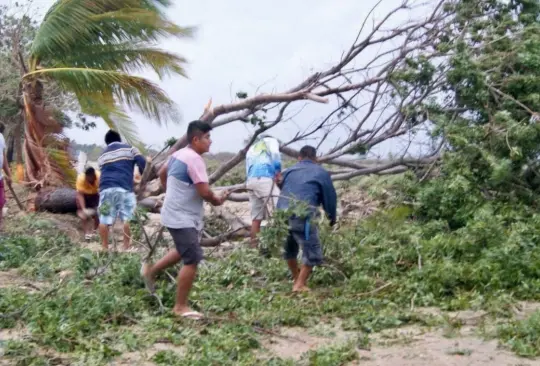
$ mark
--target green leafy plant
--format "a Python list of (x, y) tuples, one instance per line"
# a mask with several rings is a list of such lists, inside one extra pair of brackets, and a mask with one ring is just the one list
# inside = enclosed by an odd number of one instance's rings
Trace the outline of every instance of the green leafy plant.
[(536, 357), (540, 355), (540, 311), (537, 311), (525, 320), (516, 320), (506, 324), (501, 325), (498, 329), (498, 336), (505, 345), (522, 357)]

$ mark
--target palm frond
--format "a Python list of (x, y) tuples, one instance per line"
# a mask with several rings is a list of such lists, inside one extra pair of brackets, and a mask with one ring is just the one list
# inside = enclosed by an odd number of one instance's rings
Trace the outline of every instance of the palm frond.
[(116, 71), (80, 68), (52, 68), (37, 70), (27, 74), (22, 78), (27, 79), (40, 77), (52, 79), (65, 89), (74, 92), (78, 97), (91, 94), (100, 95), (103, 100), (115, 100), (121, 104), (125, 104), (129, 107), (139, 109), (146, 117), (155, 119), (159, 123), (171, 121), (177, 116), (174, 103), (157, 85), (146, 79)]
[(116, 111), (103, 118), (108, 127), (116, 131), (121, 135), (123, 140), (132, 145), (136, 147), (141, 151), (145, 150), (144, 144), (139, 137), (137, 128), (135, 123), (130, 119), (128, 115), (120, 111)]
[(143, 145), (139, 138), (136, 125), (122, 108), (115, 103), (113, 99), (94, 94), (80, 95), (79, 101), (83, 113), (94, 116), (100, 117), (104, 120), (108, 127), (120, 133), (123, 139), (124, 140), (134, 146), (139, 147)]
[(167, 20), (160, 8), (170, 5), (168, 1), (150, 0), (57, 0), (46, 15), (34, 39), (31, 50), (32, 60), (40, 60), (67, 55), (77, 46), (130, 41), (155, 41), (162, 36), (189, 36), (193, 30), (189, 28), (183, 28)]
[(48, 66), (61, 68), (66, 67), (88, 68), (106, 70), (121, 71), (126, 73), (135, 72), (139, 72), (148, 67), (152, 68), (160, 78), (173, 74), (177, 74), (187, 77), (184, 68), (180, 65), (187, 61), (182, 57), (153, 47), (148, 47), (146, 44), (136, 45), (129, 43), (122, 44), (107, 44), (73, 49), (70, 55), (55, 62)]
[(68, 186), (75, 187), (77, 173), (72, 163), (71, 158), (66, 148), (59, 146), (57, 147), (51, 144), (49, 144), (45, 149), (47, 155), (51, 163), (51, 170), (48, 179), (50, 180), (54, 179), (68, 185)]

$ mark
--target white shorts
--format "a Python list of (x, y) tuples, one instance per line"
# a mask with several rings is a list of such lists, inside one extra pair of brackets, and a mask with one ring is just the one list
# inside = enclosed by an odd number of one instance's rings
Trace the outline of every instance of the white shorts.
[(250, 178), (247, 182), (246, 187), (248, 188), (251, 208), (251, 216), (252, 220), (261, 220), (268, 219), (271, 215), (275, 206), (276, 206), (280, 190), (271, 178)]

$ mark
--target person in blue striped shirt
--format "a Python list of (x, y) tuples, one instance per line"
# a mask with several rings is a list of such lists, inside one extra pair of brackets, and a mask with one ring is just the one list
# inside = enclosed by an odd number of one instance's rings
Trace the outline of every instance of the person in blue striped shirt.
[(262, 220), (269, 218), (276, 204), (279, 193), (276, 182), (279, 178), (281, 171), (281, 158), (279, 148), (279, 142), (274, 138), (267, 136), (265, 137), (260, 137), (249, 149), (246, 155), (246, 176), (247, 178), (246, 187), (249, 191), (251, 210), (252, 225), (251, 230), (251, 248), (257, 248), (257, 236), (260, 230)]
[(136, 197), (134, 191), (134, 169), (136, 164), (141, 174), (143, 173), (146, 165), (146, 160), (141, 154), (138, 149), (122, 142), (120, 134), (110, 129), (105, 136), (105, 141), (107, 146), (98, 160), (98, 162), (101, 173), (99, 185), (100, 193), (99, 207), (98, 207), (100, 227), (99, 225), (99, 232), (102, 242), (102, 246), (104, 250), (108, 250), (109, 238), (109, 227), (113, 225), (118, 217), (124, 225), (123, 248), (127, 250), (130, 246), (131, 232), (130, 234), (129, 222), (133, 217), (136, 206)]

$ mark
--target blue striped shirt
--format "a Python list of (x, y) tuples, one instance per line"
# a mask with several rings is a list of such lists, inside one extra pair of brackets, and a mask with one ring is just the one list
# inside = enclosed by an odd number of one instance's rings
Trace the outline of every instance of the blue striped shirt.
[(146, 161), (137, 148), (131, 146), (120, 142), (113, 142), (107, 146), (98, 160), (99, 167), (101, 172), (100, 183), (99, 185), (100, 191), (111, 188), (121, 188), (132, 193), (133, 189), (134, 171), (135, 163), (139, 168), (141, 175), (146, 167)]

